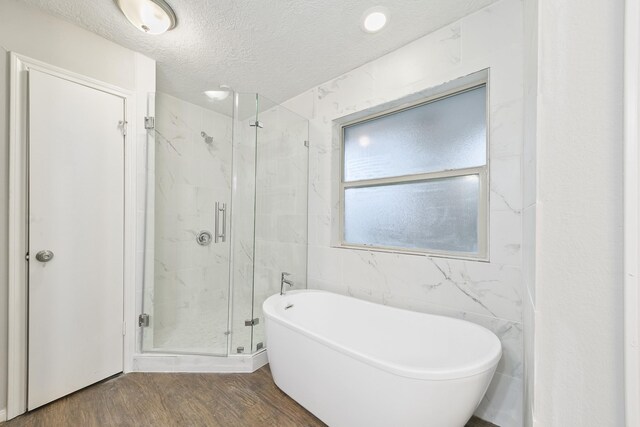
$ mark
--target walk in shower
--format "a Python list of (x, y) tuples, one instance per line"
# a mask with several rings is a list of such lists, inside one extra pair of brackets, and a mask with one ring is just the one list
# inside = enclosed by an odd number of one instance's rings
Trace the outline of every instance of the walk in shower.
[(306, 288), (307, 250), (308, 121), (261, 95), (216, 91), (205, 93), (169, 94), (158, 92), (149, 96), (147, 127), (146, 225), (144, 286), (141, 325), (141, 352), (148, 353), (222, 356), (256, 353), (266, 347), (263, 328), (262, 303), (269, 295), (279, 292), (281, 272), (289, 272), (296, 288)]

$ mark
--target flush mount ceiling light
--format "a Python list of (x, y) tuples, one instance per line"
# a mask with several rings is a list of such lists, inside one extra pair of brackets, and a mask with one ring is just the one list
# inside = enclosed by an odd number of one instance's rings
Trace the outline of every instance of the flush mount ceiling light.
[(388, 18), (389, 14), (387, 9), (381, 6), (377, 6), (369, 9), (363, 14), (362, 21), (362, 29), (366, 32), (370, 33), (374, 33), (379, 31), (386, 26), (388, 22)]
[(229, 95), (231, 91), (231, 90), (230, 86), (226, 85), (220, 85), (218, 90), (210, 90), (204, 91), (204, 94), (212, 100), (217, 101), (221, 101), (226, 99)]
[(172, 29), (176, 26), (177, 20), (175, 14), (170, 6), (163, 0), (114, 0), (127, 19), (138, 29), (148, 34), (158, 35)]

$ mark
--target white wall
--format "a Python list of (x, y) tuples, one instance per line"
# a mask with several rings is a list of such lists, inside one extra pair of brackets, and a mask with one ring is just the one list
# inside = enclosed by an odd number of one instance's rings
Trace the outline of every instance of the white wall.
[[(522, 324), (521, 235), (522, 187), (521, 180), (523, 96), (522, 74), (523, 54), (522, 1), (504, 0), (447, 26), (393, 52), (300, 95), (284, 104), (310, 118), (309, 265), (309, 287), (329, 290), (385, 304), (462, 318), (484, 325), (497, 333), (503, 343), (504, 355), (493, 383), (477, 414), (504, 427), (521, 425), (523, 359), (522, 354)], [(337, 221), (335, 188), (339, 177), (336, 158), (339, 142), (332, 134), (333, 120), (413, 94), (490, 67), (489, 135), (490, 139), (490, 263), (430, 257), (344, 249), (331, 246)]]
[(537, 222), (535, 288), (535, 426), (623, 426), (623, 388), (622, 167), (623, 0), (600, 1), (596, 0), (539, 0), (538, 24), (537, 177)]
[[(0, 46), (8, 51), (12, 51), (128, 90), (135, 90), (138, 106), (145, 106), (146, 91), (155, 86), (155, 72), (154, 61), (141, 55), (110, 42), (96, 35), (60, 19), (44, 14), (38, 9), (16, 0), (1, 0), (0, 5)], [(0, 125), (0, 160), (2, 165), (0, 179), (0, 241), (6, 246), (8, 196), (8, 167), (6, 155), (8, 149), (7, 116), (5, 109), (8, 94), (4, 92), (8, 84), (5, 63), (8, 59), (5, 54), (0, 60)], [(1, 250), (0, 271), (0, 409), (5, 408), (6, 398), (7, 310), (6, 301), (7, 283), (6, 250)]]

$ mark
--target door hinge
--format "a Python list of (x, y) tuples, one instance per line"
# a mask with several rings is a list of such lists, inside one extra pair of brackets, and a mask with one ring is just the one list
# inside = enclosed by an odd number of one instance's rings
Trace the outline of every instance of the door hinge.
[(139, 327), (148, 327), (150, 323), (150, 317), (148, 314), (144, 313), (142, 314), (140, 314), (138, 318), (138, 323)]
[(125, 336), (126, 334), (126, 322), (123, 322), (122, 327), (122, 335)]
[(307, 140), (304, 141), (304, 146), (308, 148), (309, 146), (309, 141)]
[(119, 126), (121, 129), (123, 136), (126, 136), (127, 134), (127, 128), (128, 122), (126, 121), (119, 121)]
[(255, 318), (250, 320), (245, 320), (245, 326), (254, 326), (258, 324), (259, 324), (259, 318)]
[(262, 128), (264, 127), (263, 123), (259, 121), (255, 121), (250, 124), (250, 127), (255, 127)]
[(155, 117), (151, 116), (146, 116), (144, 119), (144, 128), (147, 130), (153, 130), (155, 127)]
[(28, 251), (25, 255), (25, 260), (28, 261), (29, 261), (29, 257), (30, 259)]

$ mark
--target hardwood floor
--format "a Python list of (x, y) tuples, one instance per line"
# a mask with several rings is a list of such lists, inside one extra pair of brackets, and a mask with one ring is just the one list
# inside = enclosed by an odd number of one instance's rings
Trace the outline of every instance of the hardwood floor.
[[(258, 426), (299, 427), (326, 426), (322, 422), (277, 388), (271, 379), (270, 368), (266, 366), (252, 374), (199, 374), (177, 373), (132, 373), (114, 378), (87, 388), (5, 423), (0, 423), (2, 427), (49, 426), (152, 426), (156, 427), (165, 426), (249, 427)], [(468, 423), (466, 427), (496, 427), (492, 424), (475, 418)]]

